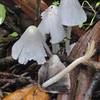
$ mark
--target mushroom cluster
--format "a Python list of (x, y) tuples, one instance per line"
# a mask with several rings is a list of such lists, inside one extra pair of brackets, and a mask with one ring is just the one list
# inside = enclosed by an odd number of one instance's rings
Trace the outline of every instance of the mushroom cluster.
[[(41, 15), (41, 19), (42, 19), (38, 27), (36, 27), (32, 25), (28, 27), (18, 41), (13, 45), (12, 50), (12, 56), (14, 59), (18, 59), (18, 62), (22, 64), (26, 64), (29, 61), (33, 60), (37, 61), (38, 64), (42, 64), (41, 68), (39, 71), (40, 83), (41, 81), (41, 77), (44, 78), (42, 74), (46, 70), (42, 70), (45, 69), (47, 67), (49, 73), (48, 74), (48, 78), (52, 78), (51, 79), (50, 79), (43, 81), (43, 78), (42, 81), (42, 85), (44, 88), (56, 83), (63, 77), (63, 84), (61, 81), (60, 83), (64, 85), (65, 85), (65, 80), (68, 79), (64, 76), (67, 75), (68, 77), (68, 74), (67, 74), (69, 71), (67, 71), (64, 65), (60, 60), (60, 59), (57, 55), (53, 55), (45, 41), (46, 41), (46, 34), (50, 34), (51, 39), (50, 41), (54, 48), (55, 48), (57, 44), (59, 50), (59, 43), (64, 40), (65, 37), (71, 38), (71, 27), (74, 26), (79, 25), (86, 21), (87, 18), (85, 13), (78, 0), (61, 0), (60, 5), (58, 6), (52, 5), (45, 10)], [(71, 71), (74, 67), (88, 59), (93, 55), (94, 47), (93, 49), (90, 45), (91, 52), (83, 57), (73, 63), (68, 67), (69, 69), (72, 68), (70, 71)], [(69, 39), (66, 41), (66, 45), (68, 48), (70, 40)], [(50, 58), (47, 62), (46, 58), (48, 53)], [(66, 30), (64, 26), (68, 27), (66, 28)], [(69, 49), (68, 51), (70, 51)], [(47, 65), (48, 63), (48, 67)], [(53, 78), (51, 77), (55, 77)], [(48, 82), (45, 82), (46, 81)]]
[(39, 25), (38, 27), (39, 31), (43, 34), (44, 37), (46, 35), (44, 34), (49, 34), (50, 32), (51, 40), (50, 42), (53, 44), (59, 43), (60, 42), (64, 39), (65, 35), (65, 31), (60, 21), (59, 11), (59, 7), (58, 7), (54, 5), (49, 6), (51, 7), (47, 7), (49, 8), (45, 10), (47, 11), (45, 11), (41, 14), (42, 18), (42, 20)]

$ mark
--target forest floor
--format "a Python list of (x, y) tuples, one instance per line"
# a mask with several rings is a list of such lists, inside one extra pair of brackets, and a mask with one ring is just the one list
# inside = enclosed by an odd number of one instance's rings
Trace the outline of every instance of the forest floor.
[[(38, 80), (38, 71), (40, 68), (40, 67), (35, 61), (31, 61), (25, 65), (20, 64), (11, 57), (11, 49), (13, 45), (19, 38), (28, 26), (32, 25), (36, 25), (37, 26), (40, 21), (40, 19), (35, 19), (36, 17), (36, 15), (33, 9), (34, 9), (33, 5), (35, 5), (33, 1), (35, 0), (32, 0), (32, 3), (27, 3), (26, 1), (28, 0), (0, 0), (0, 3), (4, 4), (7, 10), (6, 18), (4, 22), (0, 27), (0, 99), (2, 100), (3, 97), (17, 90), (27, 86), (31, 84), (36, 84)], [(84, 24), (82, 28), (81, 28), (77, 26), (72, 28), (72, 34), (71, 43), (79, 41), (78, 42), (79, 44), (75, 47), (70, 57), (72, 57), (75, 59), (78, 57), (80, 57), (82, 51), (79, 51), (77, 54), (77, 48), (86, 49), (86, 46), (85, 48), (84, 43), (87, 43), (93, 39), (96, 40), (96, 47), (97, 51), (96, 54), (93, 58), (93, 62), (89, 62), (89, 64), (85, 65), (81, 65), (71, 73), (75, 80), (71, 82), (73, 82), (77, 83), (77, 81), (82, 82), (79, 84), (77, 84), (77, 89), (76, 91), (76, 86), (74, 83), (73, 87), (75, 89), (71, 89), (75, 92), (71, 92), (75, 100), (89, 100), (91, 99), (83, 99), (84, 92), (88, 93), (87, 94), (86, 98), (92, 98), (91, 100), (100, 100), (100, 52), (100, 40), (98, 36), (100, 36), (100, 4), (96, 8), (97, 1), (93, 0), (95, 1), (91, 2), (90, 3), (91, 6), (90, 8), (87, 4), (84, 6), (84, 10), (85, 10), (88, 17), (88, 19), (86, 23)], [(65, 94), (64, 93), (54, 94), (51, 93), (50, 96), (51, 100), (65, 100), (67, 99), (62, 99)], [(41, 11), (45, 10), (51, 3), (51, 1), (49, 0), (44, 0), (45, 2), (45, 4), (41, 6)], [(68, 64), (72, 62), (70, 61), (66, 61), (67, 55), (65, 54), (61, 55), (60, 55), (62, 60)], [(51, 46), (49, 42), (47, 40), (47, 43)], [(94, 9), (95, 13), (91, 8), (92, 7)], [(85, 67), (88, 66), (89, 66), (89, 68)], [(79, 73), (77, 76), (77, 72)], [(78, 78), (75, 79), (75, 76), (76, 77)], [(15, 33), (15, 34), (12, 33), (16, 32)], [(91, 35), (89, 33), (90, 31)], [(83, 47), (83, 48), (81, 47), (82, 45)], [(79, 67), (82, 66), (82, 68)], [(71, 97), (71, 96), (72, 95), (68, 96)], [(71, 100), (73, 99), (68, 99)], [(21, 8), (20, 6), (21, 4)], [(76, 49), (76, 53), (75, 51)]]

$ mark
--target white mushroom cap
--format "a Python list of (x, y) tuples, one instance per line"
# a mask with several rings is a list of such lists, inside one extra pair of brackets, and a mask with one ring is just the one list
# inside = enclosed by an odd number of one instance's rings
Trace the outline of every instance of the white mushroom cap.
[(61, 0), (60, 7), (59, 8), (60, 12), (59, 12), (61, 15), (61, 20), (63, 25), (72, 26), (79, 25), (86, 21), (87, 19), (87, 17), (85, 13), (78, 0)]
[(65, 36), (65, 32), (63, 26), (61, 24), (60, 18), (58, 14), (58, 7), (53, 5), (49, 6), (51, 7), (47, 7), (49, 8), (41, 14), (42, 18), (42, 20), (38, 27), (38, 28), (43, 35), (44, 36), (46, 35), (44, 34), (49, 34), (50, 32), (51, 39), (51, 43), (53, 43), (53, 44), (61, 42), (64, 38)]
[(37, 64), (44, 64), (46, 62), (45, 57), (47, 56), (45, 51), (44, 48), (43, 41), (44, 43), (43, 38), (43, 36), (41, 34), (35, 26), (29, 26), (17, 42), (13, 45), (12, 50), (12, 56), (14, 59), (18, 59), (18, 62), (22, 64), (26, 64), (28, 61), (35, 60), (39, 63)]

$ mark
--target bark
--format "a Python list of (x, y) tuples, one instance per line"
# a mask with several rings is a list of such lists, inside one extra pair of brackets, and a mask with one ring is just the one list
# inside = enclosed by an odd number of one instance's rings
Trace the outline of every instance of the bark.
[[(99, 39), (100, 35), (100, 21), (92, 28), (94, 29), (87, 31), (89, 32), (84, 33), (86, 34), (82, 36), (78, 41), (70, 54), (69, 58), (74, 60), (75, 59), (81, 56), (83, 56), (84, 53), (88, 44), (88, 42), (90, 42), (94, 40), (96, 45), (96, 50), (99, 51), (100, 49), (100, 44), (99, 46), (100, 42), (100, 37)], [(75, 69), (70, 73), (71, 79), (71, 87), (72, 85), (70, 95), (70, 100), (75, 100), (76, 93), (75, 95), (76, 92), (77, 84), (78, 73), (79, 74), (78, 72), (80, 71), (79, 67), (81, 68), (81, 66), (78, 67)], [(79, 96), (80, 94), (82, 92), (79, 92)]]
[[(86, 71), (87, 72), (82, 71), (82, 67), (80, 64), (78, 67), (73, 70), (70, 74), (71, 80), (71, 86), (70, 93), (66, 95), (70, 96), (68, 97), (69, 99), (67, 100), (84, 100), (84, 93), (86, 93), (86, 91), (87, 91), (91, 81), (92, 73), (92, 71), (93, 71), (91, 67), (90, 67), (84, 71)], [(97, 53), (100, 49), (100, 44), (99, 46), (100, 42), (100, 20), (93, 28), (88, 31), (81, 37), (80, 38), (72, 50), (72, 51), (69, 56), (68, 59), (70, 59), (72, 61), (84, 55), (85, 52), (87, 47), (88, 43), (94, 40), (96, 45), (96, 51)], [(82, 81), (82, 84), (81, 85), (77, 84), (78, 81), (78, 76), (82, 77), (80, 79), (79, 77), (79, 81)], [(62, 97), (60, 100), (64, 100)], [(85, 74), (87, 73), (91, 73), (91, 74)], [(85, 65), (84, 67), (86, 67)], [(94, 58), (95, 60), (95, 57)]]
[[(38, 19), (36, 17), (37, 17), (37, 11), (36, 10), (39, 10), (39, 7), (41, 11), (44, 11), (49, 6), (44, 2), (41, 0), (41, 3), (40, 4), (37, 4), (38, 2), (36, 2), (36, 0), (13, 0), (14, 3), (17, 4), (22, 10), (26, 14), (32, 19), (33, 22)], [(36, 7), (36, 5), (38, 6)], [(37, 8), (38, 7), (38, 8)], [(36, 9), (35, 8), (36, 8)], [(39, 13), (39, 12), (38, 13)]]

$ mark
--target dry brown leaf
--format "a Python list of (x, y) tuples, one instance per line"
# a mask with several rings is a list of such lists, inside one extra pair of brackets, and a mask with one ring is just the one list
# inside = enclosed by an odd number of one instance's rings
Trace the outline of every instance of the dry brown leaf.
[[(26, 14), (34, 21), (36, 17), (35, 7), (36, 5), (36, 0), (13, 0), (13, 2), (17, 4), (22, 10), (25, 14)], [(43, 10), (47, 9), (48, 5), (42, 0), (41, 0), (40, 9), (41, 11), (45, 11)]]
[(24, 100), (49, 100), (49, 98), (48, 94), (43, 91), (37, 86), (35, 86), (35, 90), (33, 90), (29, 91), (29, 92), (24, 98)]
[(23, 99), (24, 93), (19, 90), (9, 95), (2, 100), (19, 100)]
[(17, 90), (4, 98), (3, 100), (49, 100), (49, 98), (48, 94), (43, 91), (36, 85), (33, 86), (29, 87), (28, 87), (21, 89)]
[(25, 95), (31, 90), (34, 88), (32, 87), (28, 87), (21, 89), (17, 90), (4, 98), (3, 100), (22, 100)]

